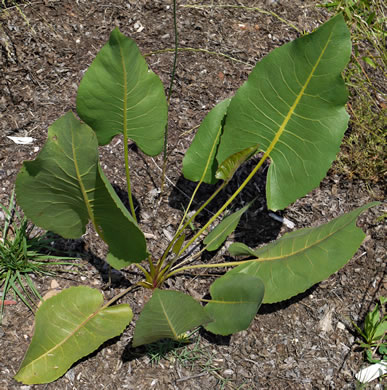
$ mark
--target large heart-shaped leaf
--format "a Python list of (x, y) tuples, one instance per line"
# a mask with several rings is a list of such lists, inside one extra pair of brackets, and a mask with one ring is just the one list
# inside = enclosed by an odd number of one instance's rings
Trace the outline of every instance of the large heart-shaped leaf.
[(207, 235), (203, 242), (206, 246), (206, 251), (213, 251), (218, 249), (232, 232), (236, 229), (241, 217), (244, 213), (250, 207), (251, 203), (248, 204), (248, 205), (226, 217)]
[(185, 332), (195, 327), (211, 321), (211, 319), (206, 313), (203, 307), (191, 297), (180, 292), (174, 291), (167, 291), (156, 289), (151, 298), (146, 304), (137, 321), (133, 339), (133, 346), (135, 347), (140, 345), (154, 342), (164, 338), (170, 338), (176, 340)]
[(198, 181), (202, 179), (205, 183), (212, 184), (216, 183), (215, 173), (216, 173), (218, 166), (215, 158), (216, 154), (216, 150), (219, 142), (227, 109), (231, 99), (227, 99), (217, 104), (207, 115), (202, 122), (190, 146), (186, 152), (183, 161), (183, 173), (185, 178), (194, 181)]
[(330, 20), (311, 34), (307, 35), (274, 50), (256, 65), (245, 84), (237, 91), (227, 110), (227, 117), (217, 156), (219, 164), (232, 154), (258, 144), (266, 157), (270, 155), (271, 161), (267, 177), (266, 193), (268, 208), (273, 210), (282, 209), (317, 186), (325, 175), (339, 150), (341, 140), (347, 127), (348, 117), (344, 106), (347, 99), (347, 93), (341, 74), (350, 57), (351, 49), (350, 34), (341, 14)]
[(90, 219), (96, 230), (109, 246), (110, 254), (107, 259), (113, 267), (118, 269), (133, 262), (138, 262), (147, 257), (145, 237), (130, 214), (121, 202), (100, 168), (98, 160), (98, 146), (95, 134), (87, 125), (79, 122), (75, 117), (73, 113), (69, 112), (49, 127), (47, 142), (37, 158), (31, 162), (25, 162), (17, 177), (16, 184), (16, 192), (18, 202), (29, 219), (37, 225), (54, 232), (66, 238), (77, 238), (85, 233), (86, 225)]
[(64, 374), (74, 362), (96, 350), (103, 342), (122, 333), (132, 318), (132, 312), (128, 304), (124, 304), (108, 307), (103, 307), (103, 296), (98, 290), (83, 286), (67, 289), (45, 301), (37, 311), (35, 319), (35, 331), (30, 345), (20, 368), (16, 375), (15, 379), (25, 384), (36, 384), (52, 382)]
[(104, 45), (85, 74), (79, 86), (77, 98), (77, 111), (82, 120), (91, 126), (96, 133), (100, 145), (107, 144), (116, 135), (122, 133), (132, 140), (148, 155), (155, 155), (161, 152), (164, 140), (164, 134), (167, 117), (167, 105), (163, 86), (157, 75), (150, 71), (135, 42), (121, 34), (117, 28), (112, 31), (108, 43)]
[(211, 299), (205, 307), (206, 312), (215, 320), (204, 327), (212, 333), (223, 335), (227, 335), (247, 329), (257, 312), (261, 304), (264, 294), (264, 285), (260, 278), (254, 276), (241, 273), (227, 274), (216, 280), (210, 287)]
[(319, 282), (327, 278), (341, 268), (350, 260), (361, 244), (365, 236), (362, 230), (356, 226), (356, 219), (363, 211), (379, 203), (374, 202), (343, 215), (323, 225), (312, 228), (307, 228), (286, 234), (276, 241), (254, 251), (246, 248), (242, 244), (231, 245), (229, 249), (231, 253), (236, 254), (250, 255), (254, 253), (257, 258), (248, 263), (240, 265), (226, 274), (244, 273), (257, 276), (263, 280), (265, 287), (264, 303), (270, 303), (282, 301), (302, 292)]

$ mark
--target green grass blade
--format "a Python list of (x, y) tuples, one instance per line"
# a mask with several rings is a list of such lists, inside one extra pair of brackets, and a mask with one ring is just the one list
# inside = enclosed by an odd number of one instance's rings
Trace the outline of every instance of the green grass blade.
[(12, 222), (13, 216), (15, 212), (14, 201), (15, 190), (13, 189), (11, 194), (11, 198), (9, 204), (8, 209), (6, 209), (2, 206), (5, 212), (5, 220), (3, 234), (3, 239), (4, 241), (7, 237), (8, 230), (10, 225)]
[(23, 291), (26, 293), (25, 289), (22, 282), (19, 279), (17, 274), (16, 272), (10, 280), (9, 286), (14, 292), (29, 309), (33, 312), (33, 309), (26, 298), (18, 288), (16, 282), (18, 281)]
[(36, 297), (40, 300), (42, 300), (42, 297), (36, 288), (33, 282), (28, 274), (24, 274), (24, 279), (25, 279), (28, 286)]
[(11, 272), (9, 269), (6, 274), (4, 283), (3, 284), (2, 294), (1, 299), (0, 318), (0, 325), (3, 317), (4, 309), (5, 304), (4, 306), (5, 299), (10, 287), (9, 288), (10, 284)]

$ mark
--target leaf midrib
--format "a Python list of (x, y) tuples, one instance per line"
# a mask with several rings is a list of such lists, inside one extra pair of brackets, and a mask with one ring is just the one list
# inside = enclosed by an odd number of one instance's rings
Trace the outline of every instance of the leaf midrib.
[(95, 218), (87, 192), (91, 190), (86, 190), (84, 183), (83, 183), (78, 164), (77, 153), (76, 153), (74, 137), (74, 131), (72, 127), (71, 130), (71, 145), (73, 157), (73, 161), (76, 173), (77, 178), (81, 191), (83, 197), (84, 203), (86, 206), (89, 217), (96, 231), (100, 237), (105, 241), (103, 233), (99, 227), (100, 226), (97, 226)]
[(335, 234), (339, 231), (341, 231), (353, 222), (356, 217), (354, 217), (354, 218), (348, 221), (348, 223), (344, 224), (339, 228), (334, 230), (330, 233), (326, 235), (319, 240), (315, 241), (308, 246), (306, 246), (290, 253), (285, 254), (281, 256), (274, 256), (272, 257), (260, 258), (253, 259), (250, 261), (255, 262), (260, 262), (277, 260), (282, 259), (293, 256), (310, 249), (311, 248), (330, 238), (331, 236)]
[(92, 313), (87, 317), (86, 317), (84, 321), (80, 324), (67, 336), (64, 339), (49, 350), (44, 353), (37, 358), (33, 360), (23, 367), (21, 368), (24, 370), (28, 367), (35, 364), (40, 360), (44, 358), (56, 351), (72, 337), (83, 327), (97, 315), (102, 311), (106, 308), (105, 307), (102, 302), (99, 308), (99, 309)]
[(309, 84), (317, 68), (320, 63), (323, 56), (328, 46), (331, 41), (332, 32), (330, 32), (329, 36), (325, 45), (321, 52), (321, 53), (311, 71), (308, 77), (296, 98), (293, 104), (290, 108), (282, 123), (269, 146), (265, 152), (261, 160), (265, 160), (271, 153), (275, 147), (279, 140), (294, 112), (305, 92), (305, 91)]
[(161, 297), (159, 297), (160, 306), (161, 306), (163, 313), (170, 329), (175, 339), (177, 340), (178, 338), (177, 332), (176, 332), (174, 327), (173, 326), (172, 322), (170, 320), (164, 305), (161, 299)]

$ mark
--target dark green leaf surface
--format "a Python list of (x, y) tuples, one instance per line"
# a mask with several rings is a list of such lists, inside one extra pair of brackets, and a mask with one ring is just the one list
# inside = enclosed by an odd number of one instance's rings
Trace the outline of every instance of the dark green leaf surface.
[(204, 183), (212, 184), (216, 183), (215, 174), (218, 166), (215, 158), (217, 145), (218, 145), (222, 129), (224, 118), (226, 114), (230, 99), (226, 99), (215, 106), (207, 115), (202, 122), (191, 145), (188, 149), (183, 160), (183, 174), (185, 178), (194, 181), (199, 181), (202, 177), (204, 172), (206, 172), (203, 179)]
[(385, 317), (377, 326), (375, 330), (374, 336), (374, 340), (379, 340), (383, 338), (384, 338), (385, 341), (387, 341), (387, 318)]
[[(240, 265), (226, 274), (244, 273), (257, 276), (263, 280), (265, 287), (264, 303), (278, 302), (289, 298), (306, 290), (315, 284), (327, 278), (341, 268), (350, 260), (361, 244), (365, 236), (362, 230), (356, 226), (356, 219), (362, 212), (378, 203), (374, 202), (354, 210), (318, 227), (301, 229), (285, 235), (276, 241), (252, 252), (258, 257), (250, 263)], [(243, 247), (239, 244), (237, 248), (238, 253), (251, 254), (243, 251)]]
[(229, 253), (233, 256), (254, 256), (256, 255), (254, 249), (249, 248), (246, 244), (237, 242), (236, 242), (232, 244), (231, 244), (228, 249)]
[(154, 342), (164, 338), (170, 338), (176, 340), (185, 332), (198, 326), (211, 321), (211, 319), (206, 313), (203, 307), (191, 297), (180, 292), (174, 291), (167, 291), (156, 289), (151, 298), (144, 307), (136, 324), (133, 341), (133, 346), (135, 347), (140, 345)]
[(207, 244), (206, 251), (213, 251), (218, 249), (232, 232), (236, 229), (241, 217), (246, 210), (250, 207), (251, 203), (236, 212), (233, 213), (222, 220), (207, 236), (203, 242), (206, 246)]
[(103, 296), (98, 290), (83, 286), (67, 289), (45, 301), (37, 311), (35, 321), (35, 330), (32, 340), (25, 357), (15, 379), (25, 384), (36, 384), (52, 382), (64, 374), (76, 361), (94, 351), (105, 341), (122, 333), (132, 318), (132, 312), (128, 304), (115, 305), (111, 307), (103, 308)]
[(121, 202), (100, 168), (98, 160), (98, 146), (95, 134), (86, 124), (81, 124), (75, 117), (73, 113), (69, 112), (50, 126), (46, 144), (35, 161), (25, 162), (17, 177), (16, 184), (17, 200), (29, 219), (39, 226), (56, 233), (66, 238), (78, 238), (85, 233), (86, 225), (90, 219), (103, 239), (108, 243), (110, 252), (108, 259), (112, 266), (119, 269), (133, 262), (138, 262), (147, 257), (145, 237), (130, 214)]
[(258, 144), (263, 152), (270, 157), (271, 161), (267, 177), (266, 195), (269, 209), (274, 210), (282, 209), (317, 186), (325, 175), (339, 150), (340, 144), (348, 123), (348, 116), (344, 108), (347, 98), (347, 90), (341, 77), (341, 73), (349, 60), (351, 49), (350, 34), (341, 14), (330, 20), (314, 32), (276, 49), (258, 63), (243, 86), (237, 91), (227, 110), (227, 117), (217, 156), (218, 164), (233, 154)]
[(211, 285), (210, 290), (212, 299), (205, 307), (206, 312), (215, 320), (204, 327), (212, 333), (223, 335), (227, 335), (247, 329), (257, 312), (261, 304), (264, 294), (264, 284), (258, 277), (241, 273), (227, 274), (218, 279)]
[(104, 45), (87, 71), (79, 86), (77, 98), (77, 111), (81, 119), (91, 126), (96, 133), (100, 145), (106, 145), (115, 135), (126, 132), (129, 139), (133, 140), (147, 155), (155, 155), (161, 152), (164, 140), (164, 134), (167, 117), (167, 105), (163, 86), (158, 76), (148, 69), (147, 63), (142, 56), (134, 41), (121, 34), (117, 27), (111, 34), (108, 43)]

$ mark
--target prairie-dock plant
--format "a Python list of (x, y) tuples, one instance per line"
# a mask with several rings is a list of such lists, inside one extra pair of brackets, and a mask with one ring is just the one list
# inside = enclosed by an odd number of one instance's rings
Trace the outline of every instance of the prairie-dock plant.
[(73, 265), (75, 264), (67, 261), (75, 258), (56, 256), (49, 253), (53, 251), (48, 234), (33, 234), (34, 225), (29, 222), (27, 218), (22, 216), (16, 209), (14, 198), (14, 192), (12, 192), (8, 208), (0, 204), (0, 211), (2, 210), (4, 217), (3, 227), (0, 232), (0, 325), (2, 320), (7, 294), (13, 292), (14, 297), (18, 297), (31, 311), (34, 311), (35, 302), (42, 299), (30, 275), (53, 275), (56, 273), (48, 267), (54, 266)]
[[(146, 238), (137, 219), (133, 203), (129, 157), (129, 140), (133, 141), (144, 154), (154, 156), (163, 152), (168, 114), (168, 103), (161, 80), (149, 68), (135, 42), (115, 28), (84, 75), (77, 92), (76, 107), (80, 120), (70, 111), (50, 125), (46, 143), (35, 160), (24, 162), (16, 180), (17, 201), (27, 217), (38, 226), (68, 239), (82, 237), (90, 220), (98, 236), (110, 247), (105, 260), (117, 271), (132, 264), (143, 273), (144, 279), (122, 291), (106, 302), (99, 290), (87, 286), (69, 287), (42, 304), (35, 316), (35, 334), (15, 379), (25, 384), (49, 383), (60, 377), (78, 360), (94, 351), (105, 341), (122, 333), (133, 319), (131, 307), (125, 303), (112, 305), (139, 285), (152, 291), (152, 295), (145, 304), (137, 320), (133, 336), (132, 348), (169, 338), (180, 342), (181, 335), (200, 326), (214, 334), (226, 336), (248, 328), (262, 303), (275, 303), (289, 299), (332, 275), (350, 261), (366, 235), (355, 225), (359, 215), (379, 202), (369, 203), (319, 226), (293, 231), (258, 249), (250, 248), (242, 242), (235, 242), (227, 248), (231, 256), (243, 258), (232, 261), (192, 264), (204, 250), (215, 251), (223, 245), (251, 204), (226, 216), (225, 211), (246, 186), (267, 159), (271, 160), (266, 180), (266, 200), (269, 211), (282, 210), (317, 187), (335, 159), (348, 123), (348, 115), (345, 110), (347, 91), (341, 76), (351, 54), (350, 34), (342, 15), (337, 15), (314, 31), (276, 49), (261, 60), (235, 95), (216, 104), (204, 119), (183, 159), (183, 176), (197, 184), (174, 235), (159, 258), (148, 252)], [(130, 210), (121, 202), (99, 162), (99, 147), (110, 143), (116, 135), (123, 135), (123, 156)], [(234, 267), (212, 283), (209, 289), (211, 299), (195, 298), (180, 291), (166, 290), (166, 280), (180, 273), (199, 268), (225, 268)], [(186, 237), (186, 228), (229, 182), (239, 166), (260, 152), (262, 157), (246, 179), (210, 219), (191, 237)], [(221, 186), (187, 219), (197, 191), (202, 183), (215, 184), (221, 180)], [(201, 240), (205, 247), (197, 254), (190, 256), (190, 246)], [(216, 221), (222, 214), (224, 219), (213, 228)]]

